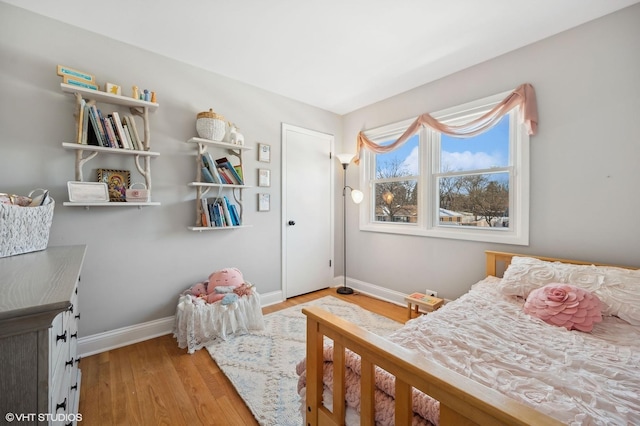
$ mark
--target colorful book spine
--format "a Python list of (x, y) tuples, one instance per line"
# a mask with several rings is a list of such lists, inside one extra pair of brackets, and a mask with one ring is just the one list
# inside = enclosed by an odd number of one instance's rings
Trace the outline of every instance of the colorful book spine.
[(95, 105), (91, 105), (89, 109), (90, 113), (90, 118), (94, 131), (97, 140), (100, 146), (109, 146), (104, 138), (100, 120)]
[(205, 227), (209, 227), (211, 226), (209, 206), (206, 198), (201, 198), (201, 202), (202, 214), (201, 219), (202, 223), (201, 226)]
[(105, 129), (105, 133), (106, 133), (109, 144), (112, 148), (117, 148), (121, 147), (121, 143), (115, 132), (114, 127), (113, 121), (112, 117), (109, 115), (103, 118), (103, 122)]
[(116, 135), (125, 149), (135, 149), (128, 142), (122, 126), (122, 122), (118, 112), (114, 111), (111, 115), (113, 119), (113, 124), (116, 131)]
[(83, 98), (83, 111), (84, 111), (82, 119), (82, 132), (81, 143), (86, 145), (88, 143), (89, 121), (89, 115), (90, 113), (89, 108), (86, 104), (86, 103)]
[(139, 148), (139, 150), (143, 151), (145, 150), (144, 146), (144, 142), (140, 139), (137, 129), (134, 116), (132, 115), (127, 115), (126, 117), (128, 121), (130, 131), (132, 131), (132, 134), (136, 141), (136, 144)]
[(241, 224), (240, 216), (239, 216), (236, 205), (234, 204), (230, 204), (230, 210), (233, 222), (234, 221), (235, 226), (240, 226)]
[(209, 153), (206, 152), (201, 155), (201, 160), (203, 164), (203, 168), (206, 168), (209, 172), (211, 176), (212, 181), (209, 183), (215, 183), (219, 184), (223, 183), (216, 167)]

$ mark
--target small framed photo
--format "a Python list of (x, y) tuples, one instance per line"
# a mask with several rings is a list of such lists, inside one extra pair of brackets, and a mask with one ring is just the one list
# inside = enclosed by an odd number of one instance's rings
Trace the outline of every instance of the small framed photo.
[(258, 196), (258, 211), (262, 212), (269, 211), (270, 209), (270, 194), (266, 193), (259, 193)]
[(270, 170), (268, 169), (259, 169), (258, 172), (258, 186), (263, 187), (270, 187)]
[(105, 92), (116, 95), (121, 95), (121, 87), (118, 85), (112, 83), (108, 83), (108, 81), (105, 86)]
[(130, 186), (130, 172), (126, 170), (98, 169), (98, 181), (106, 183), (108, 189), (109, 201), (114, 202), (126, 202), (126, 191)]
[(261, 143), (258, 144), (259, 147), (258, 152), (258, 161), (263, 162), (270, 162), (270, 145)]

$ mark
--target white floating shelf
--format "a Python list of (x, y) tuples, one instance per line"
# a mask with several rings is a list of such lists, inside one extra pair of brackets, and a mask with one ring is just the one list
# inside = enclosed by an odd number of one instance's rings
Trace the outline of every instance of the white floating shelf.
[(74, 143), (63, 142), (62, 145), (65, 149), (79, 150), (97, 152), (103, 152), (111, 154), (124, 155), (136, 155), (143, 156), (156, 157), (160, 155), (160, 153), (151, 151), (144, 151), (127, 149), (117, 148), (104, 147), (93, 145)]
[(146, 107), (150, 111), (154, 111), (159, 107), (159, 103), (154, 103), (128, 97), (90, 89), (87, 89), (82, 87), (61, 83), (61, 88), (63, 92), (72, 94), (77, 93), (81, 94), (83, 98), (94, 100), (97, 102), (103, 102), (131, 107)]
[(243, 145), (239, 145), (233, 144), (226, 142), (220, 141), (216, 141), (208, 139), (193, 137), (186, 142), (191, 143), (195, 143), (215, 146), (235, 150), (252, 150), (253, 148)]
[(213, 227), (207, 227), (189, 226), (188, 229), (192, 231), (207, 231), (224, 230), (235, 229), (240, 228), (251, 227), (251, 225), (240, 225), (239, 226), (235, 226)]
[(155, 206), (159, 206), (162, 204), (159, 202), (87, 202), (83, 203), (79, 202), (64, 202), (63, 205), (73, 207), (87, 207), (85, 208), (94, 207), (136, 207)]

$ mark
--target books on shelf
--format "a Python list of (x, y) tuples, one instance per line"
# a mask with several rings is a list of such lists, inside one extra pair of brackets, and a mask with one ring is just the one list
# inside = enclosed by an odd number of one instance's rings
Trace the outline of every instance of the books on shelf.
[(110, 116), (112, 120), (116, 135), (122, 147), (128, 149), (133, 149), (135, 148), (131, 145), (126, 137), (123, 126), (122, 125), (122, 121), (117, 111), (114, 111)]
[(92, 128), (94, 132), (98, 146), (109, 146), (106, 140), (104, 135), (104, 131), (101, 124), (97, 110), (96, 105), (90, 105), (88, 109), (91, 123), (92, 124)]
[(215, 197), (211, 198), (203, 198), (200, 200), (202, 209), (201, 226), (206, 227), (224, 227), (241, 226), (241, 220), (238, 211), (237, 206), (229, 201), (227, 197), (223, 196), (222, 198)]
[(139, 150), (144, 151), (144, 144), (142, 140), (140, 138), (137, 129), (134, 116), (129, 114), (124, 117), (127, 122), (128, 127), (131, 132), (133, 139), (135, 139), (135, 144), (138, 148)]
[(202, 172), (204, 181), (208, 183), (214, 183), (218, 184), (227, 183), (222, 181), (221, 177), (217, 168), (211, 156), (208, 152), (204, 152), (201, 156), (202, 166)]
[(76, 142), (80, 144), (91, 145), (103, 147), (136, 150), (144, 151), (144, 143), (140, 140), (133, 115), (120, 115), (117, 111), (104, 115), (92, 102), (88, 102), (82, 99), (79, 105), (77, 117), (77, 129)]
[(84, 99), (82, 99), (81, 104), (82, 111), (81, 116), (78, 120), (78, 124), (81, 126), (80, 130), (81, 134), (78, 143), (84, 144), (88, 144), (89, 119), (89, 109)]
[(243, 179), (238, 173), (235, 168), (227, 158), (228, 157), (222, 157), (215, 160), (220, 172), (230, 181), (228, 183), (239, 185), (244, 185)]

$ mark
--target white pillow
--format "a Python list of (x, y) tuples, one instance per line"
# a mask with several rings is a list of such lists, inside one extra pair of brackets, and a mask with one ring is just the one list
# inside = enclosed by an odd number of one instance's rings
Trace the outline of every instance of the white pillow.
[(589, 265), (579, 265), (557, 262), (550, 262), (528, 257), (514, 256), (501, 281), (499, 287), (503, 294), (526, 298), (532, 290), (553, 282), (571, 284), (594, 293), (603, 303), (602, 315), (614, 315), (634, 325), (640, 325), (640, 270), (633, 270), (621, 268)]

